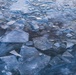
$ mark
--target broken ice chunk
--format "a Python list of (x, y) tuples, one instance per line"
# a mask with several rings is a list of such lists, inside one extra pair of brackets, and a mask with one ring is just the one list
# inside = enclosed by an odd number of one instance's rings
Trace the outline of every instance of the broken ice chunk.
[(66, 51), (62, 54), (61, 58), (64, 62), (68, 63), (72, 63), (72, 60), (74, 57), (70, 52)]
[(22, 56), (15, 51), (16, 50), (14, 50), (10, 52), (12, 54), (20, 57)]
[(13, 21), (10, 21), (6, 24), (8, 25), (10, 25), (16, 22), (12, 20)]
[(40, 53), (36, 48), (32, 47), (25, 46), (23, 45), (21, 49), (20, 53), (22, 57), (20, 58), (19, 59), (19, 70), (21, 74), (22, 75), (35, 75), (36, 74), (43, 68), (47, 65), (50, 59), (50, 57), (46, 55), (42, 54), (40, 56)]
[(70, 63), (73, 62), (68, 59), (69, 58), (61, 57), (63, 61), (67, 63)]
[(33, 38), (34, 46), (39, 49), (41, 50), (45, 50), (50, 49), (52, 44), (51, 43), (46, 37), (35, 37), (37, 38)]
[(19, 42), (17, 43), (21, 42), (19, 43), (23, 42), (27, 42), (29, 39), (29, 34), (28, 33), (21, 30), (14, 30), (12, 31), (2, 38), (2, 42), (7, 42), (16, 43)]
[(18, 65), (18, 62), (15, 56), (11, 55), (9, 56), (0, 57), (0, 59), (4, 61), (6, 64), (7, 68), (6, 69), (10, 71), (14, 69), (17, 69)]
[(1, 28), (6, 29), (8, 28), (8, 25), (1, 25)]
[(24, 60), (32, 57), (32, 56), (35, 57), (38, 55), (39, 55), (39, 53), (36, 48), (32, 47), (24, 46), (22, 46), (20, 53), (20, 54)]
[(58, 65), (58, 64), (62, 63), (62, 60), (57, 56), (56, 56), (51, 60), (50, 60), (49, 64), (52, 66)]
[(31, 25), (34, 30), (38, 30), (39, 28), (39, 27), (36, 21), (32, 21), (32, 24)]
[(35, 30), (38, 30), (39, 28), (40, 27), (36, 24), (34, 24), (36, 25), (32, 24), (32, 28)]
[(67, 51), (65, 52), (64, 52), (62, 56), (64, 57), (68, 57), (73, 58), (74, 56), (70, 53)]
[(72, 37), (72, 34), (69, 33), (65, 36), (69, 37)]
[(67, 48), (71, 47), (75, 44), (74, 43), (70, 42), (67, 42)]
[(56, 47), (60, 47), (60, 43), (56, 43), (54, 44)]
[(39, 71), (45, 67), (45, 65), (46, 67), (50, 59), (50, 57), (45, 55), (41, 55), (43, 56), (39, 56), (34, 59), (30, 61), (23, 61), (23, 62), (19, 64), (19, 70), (21, 75), (37, 75)]

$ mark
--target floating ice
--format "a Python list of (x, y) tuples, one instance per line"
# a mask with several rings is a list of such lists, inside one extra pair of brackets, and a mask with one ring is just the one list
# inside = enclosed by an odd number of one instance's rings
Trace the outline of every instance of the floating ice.
[(16, 43), (19, 42), (17, 43), (21, 42), (19, 43), (23, 42), (27, 42), (29, 39), (29, 34), (28, 33), (21, 30), (14, 30), (12, 31), (6, 35), (6, 36), (2, 38), (2, 42), (7, 42)]

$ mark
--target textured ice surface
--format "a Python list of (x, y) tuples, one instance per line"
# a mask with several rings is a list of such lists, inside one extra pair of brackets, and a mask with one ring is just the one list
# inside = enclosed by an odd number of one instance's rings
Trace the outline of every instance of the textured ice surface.
[(14, 41), (14, 43), (21, 42), (27, 42), (29, 39), (29, 34), (21, 30), (14, 30), (12, 31), (6, 35), (6, 36), (2, 38), (2, 42), (9, 42), (13, 43)]
[[(42, 54), (43, 55), (38, 55), (41, 53), (37, 51), (38, 50), (32, 47), (29, 47), (25, 46), (23, 47), (22, 48), (20, 53), (22, 56), (23, 57), (19, 59), (19, 70), (21, 74), (22, 75), (37, 75), (39, 71), (45, 67), (48, 63), (50, 59), (50, 57), (46, 55)], [(25, 57), (25, 55), (26, 55), (26, 56)], [(25, 67), (26, 67), (26, 68), (25, 69)]]
[(0, 59), (0, 75), (76, 75), (76, 0), (0, 0)]
[(36, 48), (43, 50), (47, 50), (51, 48), (51, 42), (45, 37), (36, 37), (38, 38), (34, 38), (33, 41)]
[(18, 69), (17, 68), (18, 63), (16, 57), (12, 55), (10, 56), (8, 56), (0, 57), (0, 59), (6, 63), (6, 65), (5, 69), (10, 71), (14, 69)]

